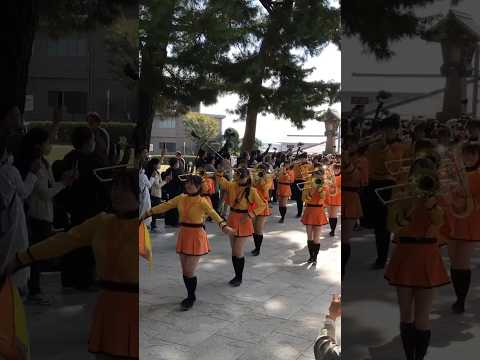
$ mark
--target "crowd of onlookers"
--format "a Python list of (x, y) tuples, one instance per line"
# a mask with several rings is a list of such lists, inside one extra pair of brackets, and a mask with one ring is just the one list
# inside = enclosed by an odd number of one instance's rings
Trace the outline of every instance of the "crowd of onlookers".
[[(95, 174), (94, 169), (115, 165), (127, 161), (129, 152), (126, 146), (112, 143), (108, 131), (102, 127), (101, 117), (96, 113), (88, 113), (85, 126), (75, 127), (71, 134), (71, 150), (63, 158), (51, 164), (48, 159), (61, 124), (61, 114), (56, 110), (51, 128), (35, 127), (25, 129), (20, 111), (16, 106), (3, 110), (0, 116), (0, 215), (1, 222), (0, 237), (0, 275), (5, 270), (5, 266), (18, 251), (44, 240), (56, 232), (65, 231), (109, 208), (108, 184), (101, 181)], [(49, 267), (60, 267), (62, 288), (89, 291), (95, 288), (95, 262), (91, 248), (82, 248), (61, 258), (57, 264), (36, 264), (15, 274), (14, 280), (21, 293), (28, 302), (47, 305), (51, 300), (42, 290), (40, 272)]]

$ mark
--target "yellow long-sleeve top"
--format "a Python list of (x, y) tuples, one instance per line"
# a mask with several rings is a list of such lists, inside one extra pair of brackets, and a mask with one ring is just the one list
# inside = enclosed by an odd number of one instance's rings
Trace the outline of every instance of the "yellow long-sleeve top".
[[(370, 146), (367, 152), (369, 174), (369, 178), (373, 180), (397, 180), (392, 175), (387, 168), (386, 162), (394, 160), (399, 160), (409, 157), (411, 145), (399, 143), (394, 143), (386, 146), (375, 144)], [(397, 166), (390, 165), (389, 168), (395, 170)], [(399, 162), (397, 167), (402, 166)]]
[(176, 208), (178, 209), (180, 223), (193, 224), (203, 224), (208, 215), (211, 218), (220, 225), (225, 220), (215, 211), (207, 200), (199, 195), (193, 196), (182, 194), (166, 202), (154, 207), (150, 211), (149, 215), (155, 215), (163, 213)]
[(257, 191), (264, 201), (268, 203), (269, 197), (270, 199), (269, 193), (270, 189), (274, 188), (273, 187), (273, 178), (270, 176), (265, 176), (263, 179), (255, 183), (254, 186)]
[(252, 186), (249, 193), (248, 200), (246, 194), (246, 187), (234, 182), (229, 181), (221, 176), (217, 176), (217, 181), (221, 189), (224, 190), (228, 193), (228, 197), (232, 200), (231, 205), (232, 209), (243, 210), (250, 210), (256, 215), (262, 214), (266, 210), (267, 204), (262, 198), (259, 194), (257, 190)]
[(46, 240), (34, 245), (27, 250), (17, 253), (18, 258), (23, 265), (28, 265), (34, 261), (45, 260), (61, 256), (81, 247), (91, 246), (96, 260), (96, 267), (98, 276), (101, 280), (120, 283), (137, 284), (139, 280), (138, 263), (138, 245), (139, 219), (121, 219), (115, 215), (102, 213), (73, 228), (68, 232), (57, 234)]
[[(429, 238), (438, 238), (438, 232), (440, 228), (444, 223), (444, 212), (438, 200), (435, 206), (431, 209), (427, 209), (424, 203), (420, 202), (416, 206), (411, 204), (411, 200), (407, 200), (406, 202), (394, 203), (389, 207), (388, 212), (387, 225), (389, 230), (393, 232), (398, 237)], [(410, 207), (415, 206), (413, 209)]]
[(324, 189), (322, 188), (318, 189), (312, 188), (304, 188), (303, 192), (302, 193), (302, 199), (308, 206), (308, 204), (315, 205), (322, 205), (323, 207), (326, 197), (326, 193)]
[(304, 164), (295, 164), (293, 168), (294, 175), (296, 180), (298, 181), (303, 180), (303, 181), (307, 179), (308, 175), (309, 172), (313, 171), (314, 167), (312, 163), (308, 163)]

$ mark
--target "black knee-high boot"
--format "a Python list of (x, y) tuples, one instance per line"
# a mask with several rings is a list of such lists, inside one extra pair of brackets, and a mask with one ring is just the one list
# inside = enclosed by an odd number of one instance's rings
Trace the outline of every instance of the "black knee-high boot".
[(279, 211), (281, 216), (281, 218), (279, 222), (282, 223), (284, 222), (287, 210), (287, 207), (279, 207)]
[(235, 273), (235, 277), (229, 282), (231, 286), (237, 287), (241, 285), (243, 278), (243, 272), (245, 263), (245, 259), (244, 257), (240, 258), (241, 257), (232, 256), (232, 261)]
[(312, 263), (314, 260), (313, 261), (314, 253), (314, 246), (313, 248), (314, 242), (312, 240), (308, 240), (307, 243), (309, 254), (309, 256), (308, 263)]
[(406, 357), (407, 360), (415, 360), (415, 351), (416, 341), (415, 339), (416, 335), (416, 331), (414, 323), (407, 323), (401, 322), (400, 325), (401, 337)]
[(329, 218), (329, 222), (331, 230), (330, 235), (330, 236), (334, 236), (335, 231), (338, 219), (336, 218)]
[(250, 253), (254, 256), (258, 256), (260, 253), (261, 246), (263, 242), (263, 234), (253, 234), (254, 241), (255, 245), (255, 249)]
[(465, 302), (467, 295), (469, 291), (471, 280), (471, 269), (455, 269), (451, 268), (451, 277), (454, 289), (457, 297), (457, 301), (452, 305), (452, 311), (459, 314), (465, 312)]
[(193, 305), (196, 300), (195, 291), (196, 291), (197, 283), (197, 277), (189, 277), (183, 276), (184, 282), (187, 290), (188, 296), (187, 298), (183, 300), (181, 304), (184, 309), (190, 309)]
[(415, 340), (415, 360), (423, 360), (427, 353), (428, 348), (430, 343), (431, 334), (431, 330), (420, 330), (416, 329)]
[(320, 244), (316, 244), (312, 242), (313, 258), (313, 263), (316, 263), (317, 261), (318, 254), (320, 249)]
[(346, 266), (351, 255), (351, 244), (349, 243), (342, 243), (341, 246), (341, 272), (342, 280), (345, 274)]

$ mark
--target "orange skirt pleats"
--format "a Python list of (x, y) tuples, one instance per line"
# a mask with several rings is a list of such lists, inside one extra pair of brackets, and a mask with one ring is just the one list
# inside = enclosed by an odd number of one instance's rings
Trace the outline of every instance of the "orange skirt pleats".
[(311, 207), (307, 206), (304, 211), (303, 217), (302, 218), (302, 222), (304, 225), (308, 225), (321, 226), (328, 224), (328, 220), (325, 214), (324, 207)]
[(118, 291), (103, 290), (99, 295), (95, 309), (93, 322), (90, 334), (89, 345), (89, 351), (92, 353), (103, 354), (131, 359), (139, 359), (139, 315), (138, 311), (139, 303), (139, 294)]
[(202, 256), (207, 254), (211, 251), (206, 231), (201, 227), (187, 227), (181, 226), (178, 234), (176, 248), (176, 253), (192, 256)]
[(254, 229), (252, 220), (249, 218), (247, 213), (240, 213), (231, 211), (227, 221), (227, 225), (234, 229), (236, 237), (249, 237), (253, 235)]
[(343, 192), (343, 200), (341, 212), (342, 218), (347, 219), (357, 219), (362, 217), (363, 213), (360, 198), (358, 193), (352, 192)]
[(396, 247), (390, 260), (385, 273), (385, 277), (391, 285), (402, 287), (423, 288), (427, 289), (442, 286), (450, 283), (449, 278), (441, 257), (438, 243), (428, 244), (407, 244), (399, 243)]

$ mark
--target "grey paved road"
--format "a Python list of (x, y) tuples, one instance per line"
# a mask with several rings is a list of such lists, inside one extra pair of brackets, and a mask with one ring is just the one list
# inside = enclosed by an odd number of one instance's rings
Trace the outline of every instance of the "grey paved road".
[[(342, 336), (343, 349), (342, 360), (404, 360), (399, 331), (398, 311), (395, 288), (389, 286), (384, 279), (382, 270), (373, 271), (368, 269), (375, 256), (374, 236), (367, 232), (357, 233), (352, 243), (352, 255), (347, 275), (342, 284), (343, 299)], [(449, 286), (442, 287), (439, 291), (434, 306), (432, 317), (432, 346), (426, 359), (431, 360), (475, 360), (479, 358), (480, 340), (480, 271), (479, 273), (480, 254), (477, 250), (475, 257), (475, 268), (473, 272), (473, 279), (467, 311), (463, 316), (455, 315), (450, 312), (450, 306), (454, 300), (453, 288)], [(445, 263), (449, 269), (448, 259), (445, 255)], [(443, 251), (446, 256), (446, 248)]]
[(278, 225), (277, 209), (267, 225), (262, 254), (258, 257), (247, 256), (244, 282), (240, 288), (231, 288), (227, 283), (233, 276), (229, 244), (227, 238), (217, 230), (217, 225), (208, 224), (212, 253), (202, 258), (198, 273), (199, 284), (197, 294), (197, 302), (191, 311), (179, 312), (179, 302), (186, 296), (175, 248), (175, 229), (162, 227), (163, 233), (154, 236), (154, 266), (152, 272), (148, 271), (145, 264), (141, 264), (141, 358), (152, 360), (270, 360), (313, 360), (313, 343), (321, 327), (333, 293), (338, 292), (340, 287), (340, 254), (339, 237), (329, 238), (326, 228), (317, 268), (308, 268), (304, 263), (307, 254), (305, 229), (299, 220), (292, 218), (294, 210), (290, 207), (287, 222)]

